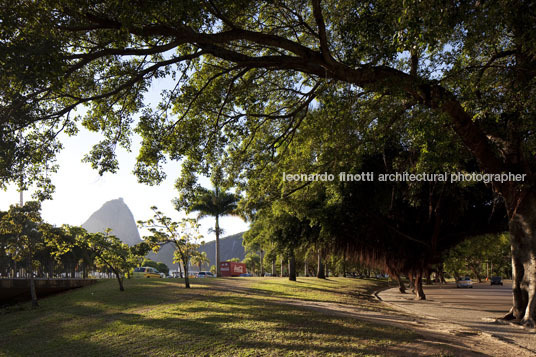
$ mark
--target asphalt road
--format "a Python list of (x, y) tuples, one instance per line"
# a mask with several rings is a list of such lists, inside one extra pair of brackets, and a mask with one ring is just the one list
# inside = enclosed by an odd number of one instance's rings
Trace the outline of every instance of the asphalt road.
[(497, 317), (508, 312), (512, 304), (512, 298), (511, 281), (504, 281), (504, 285), (500, 286), (496, 285), (492, 286), (488, 282), (480, 283), (474, 283), (472, 288), (456, 288), (454, 284), (425, 286), (424, 290), (428, 300), (433, 301), (437, 301), (450, 306), (457, 306), (472, 310), (477, 310), (492, 314), (497, 314)]
[(530, 356), (536, 356), (536, 331), (523, 329), (519, 327), (497, 323), (494, 320), (505, 315), (512, 306), (512, 300), (511, 281), (505, 281), (503, 286), (490, 286), (488, 282), (473, 284), (473, 288), (456, 288), (455, 284), (423, 286), (427, 301), (416, 301), (413, 294), (400, 294), (397, 288), (385, 290), (379, 293), (379, 297), (386, 303), (394, 307), (408, 312), (413, 315), (424, 318), (430, 318), (440, 322), (451, 323), (475, 331), (479, 331), (505, 342), (514, 344), (524, 349)]

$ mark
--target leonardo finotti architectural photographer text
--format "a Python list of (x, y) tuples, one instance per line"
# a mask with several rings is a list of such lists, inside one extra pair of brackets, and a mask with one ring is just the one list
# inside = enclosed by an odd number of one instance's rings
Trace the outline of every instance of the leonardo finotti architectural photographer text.
[(498, 174), (476, 173), (461, 173), (463, 172), (450, 173), (446, 172), (442, 173), (417, 173), (417, 174), (406, 172), (386, 173), (377, 174), (373, 172), (364, 172), (353, 174), (351, 173), (341, 172), (337, 175), (325, 172), (321, 174), (293, 174), (283, 173), (283, 180), (288, 182), (297, 181), (320, 181), (331, 182), (337, 179), (342, 182), (357, 182), (361, 181), (370, 182), (374, 181), (385, 182), (410, 182), (431, 181), (445, 182), (450, 181), (451, 183), (458, 182), (483, 182), (485, 183), (498, 182), (502, 183), (507, 182), (521, 182), (525, 180), (526, 174), (502, 173)]

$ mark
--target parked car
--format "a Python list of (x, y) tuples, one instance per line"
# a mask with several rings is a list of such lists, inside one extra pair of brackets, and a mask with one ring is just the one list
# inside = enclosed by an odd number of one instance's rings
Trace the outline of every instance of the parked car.
[(456, 287), (459, 288), (471, 288), (473, 287), (471, 279), (469, 276), (464, 276), (466, 277), (460, 278), (456, 281)]
[(496, 277), (491, 277), (490, 281), (490, 285), (501, 285), (501, 286), (503, 285), (502, 278), (498, 276), (494, 276)]
[(152, 267), (138, 267), (134, 269), (133, 277), (136, 278), (162, 278), (163, 273), (160, 273), (159, 271)]
[(212, 272), (206, 271), (202, 271), (200, 272), (199, 272), (195, 275), (199, 278), (203, 278), (214, 277), (214, 274)]
[(238, 276), (242, 277), (252, 277), (252, 274), (248, 273), (243, 273)]

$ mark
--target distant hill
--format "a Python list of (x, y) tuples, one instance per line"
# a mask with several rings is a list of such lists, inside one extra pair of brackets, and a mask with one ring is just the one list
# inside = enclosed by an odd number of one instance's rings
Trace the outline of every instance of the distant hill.
[[(224, 261), (233, 258), (239, 258), (241, 261), (245, 256), (245, 252), (242, 243), (242, 236), (244, 232), (226, 237), (220, 239), (221, 260)], [(178, 264), (174, 264), (173, 261), (174, 246), (172, 243), (168, 243), (160, 248), (158, 254), (150, 253), (146, 256), (151, 260), (164, 263), (172, 270), (178, 270)], [(208, 265), (201, 266), (203, 270), (208, 270), (210, 266), (215, 264), (215, 241), (212, 241), (205, 244), (199, 248), (199, 251), (206, 253), (210, 261)], [(194, 266), (193, 270), (198, 270)]]
[(104, 203), (102, 207), (91, 215), (88, 220), (81, 226), (91, 233), (103, 232), (108, 228), (112, 229), (111, 233), (121, 239), (121, 241), (131, 246), (140, 243), (141, 239), (137, 227), (135, 220), (130, 210), (121, 197)]
[[(225, 261), (234, 258), (244, 259), (245, 255), (245, 251), (242, 244), (243, 240), (242, 237), (244, 232), (225, 237), (220, 239), (220, 245), (221, 261)], [(210, 265), (215, 264), (215, 241), (211, 241), (206, 243), (198, 249), (200, 252), (206, 252), (207, 256), (211, 261)]]
[[(141, 240), (135, 220), (130, 210), (121, 197), (104, 203), (102, 207), (91, 215), (87, 221), (82, 225), (87, 231), (92, 233), (103, 232), (108, 228), (112, 229), (111, 233), (121, 239), (121, 241), (131, 246), (139, 243), (143, 240)], [(224, 261), (233, 258), (244, 259), (245, 255), (244, 248), (242, 245), (243, 232), (220, 239), (221, 260)], [(145, 257), (157, 262), (163, 262), (172, 270), (177, 270), (178, 264), (173, 263), (174, 246), (171, 242), (161, 247), (157, 255), (151, 252)], [(200, 247), (199, 251), (206, 252), (207, 256), (210, 260), (210, 264), (202, 266), (202, 269), (208, 270), (210, 266), (215, 264), (215, 241), (211, 241)]]

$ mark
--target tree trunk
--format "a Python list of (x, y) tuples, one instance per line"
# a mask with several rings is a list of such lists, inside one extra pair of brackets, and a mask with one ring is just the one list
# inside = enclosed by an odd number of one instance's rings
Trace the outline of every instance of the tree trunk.
[(400, 276), (398, 273), (395, 273), (393, 274), (399, 285), (399, 289), (400, 293), (404, 294), (406, 293), (406, 289), (405, 285)]
[(343, 273), (343, 277), (346, 277), (346, 248), (343, 253), (343, 258), (342, 267)]
[(276, 260), (275, 257), (272, 261), (272, 276), (274, 276), (275, 278), (276, 274)]
[(48, 269), (49, 267), (49, 278), (53, 278), (54, 276), (54, 259), (50, 259)]
[(426, 285), (432, 285), (431, 275), (430, 270), (427, 269), (425, 272), (426, 281)]
[(307, 277), (309, 276), (308, 271), (308, 267), (307, 258), (305, 258), (304, 263), (304, 276)]
[(38, 302), (36, 293), (35, 280), (33, 276), (33, 274), (31, 274), (29, 280), (30, 278), (30, 288), (32, 303), (32, 308), (34, 308), (38, 307)]
[(482, 282), (481, 275), (479, 272), (479, 270), (473, 265), (471, 265), (470, 268), (472, 270), (476, 277), (478, 281), (478, 283), (481, 283)]
[(292, 281), (296, 281), (296, 268), (295, 259), (294, 250), (291, 249), (289, 253), (288, 267), (289, 275), (289, 280)]
[(33, 244), (30, 244), (29, 247), (28, 262), (27, 266), (30, 273), (29, 277), (30, 289), (31, 296), (32, 302), (32, 308), (36, 308), (38, 307), (38, 303), (35, 285), (35, 283), (32, 264), (33, 252)]
[(509, 313), (503, 317), (508, 320), (516, 320), (528, 327), (535, 327), (536, 315), (536, 191), (524, 191), (516, 195), (514, 200), (506, 198), (509, 219), (509, 229), (512, 253), (513, 282), (512, 286), (513, 290), (513, 305)]
[(181, 263), (179, 261), (178, 266), (179, 274), (179, 278), (182, 278), (182, 273), (183, 271), (181, 267)]
[(440, 284), (446, 284), (446, 281), (444, 275), (444, 268), (443, 263), (440, 263), (438, 269), (438, 276)]
[(123, 280), (123, 279), (120, 275), (118, 271), (114, 269), (113, 271), (115, 275), (117, 280), (118, 280), (119, 288), (120, 291), (124, 291)]
[(284, 277), (285, 276), (284, 273), (284, 258), (285, 257), (281, 256), (280, 277)]
[(185, 275), (185, 288), (190, 288), (189, 275), (188, 268), (188, 264), (187, 262), (183, 262), (184, 271)]
[[(219, 217), (217, 214), (215, 218), (216, 220), (215, 226), (216, 236), (216, 244), (215, 242), (216, 250), (216, 275), (217, 277), (221, 277), (220, 263), (220, 246), (219, 237), (220, 233), (219, 222)], [(186, 272), (186, 267), (185, 270)]]
[(262, 277), (264, 277), (265, 274), (263, 261), (264, 259), (264, 252), (261, 248), (260, 253), (260, 270), (261, 268), (260, 275)]
[(415, 274), (414, 285), (415, 283), (415, 291), (416, 299), (419, 300), (426, 300), (426, 297), (423, 290), (422, 283), (422, 277), (423, 273), (420, 271)]
[(326, 275), (325, 274), (325, 268), (323, 263), (322, 254), (322, 250), (320, 249), (318, 253), (317, 272), (317, 278), (324, 279), (325, 279)]

